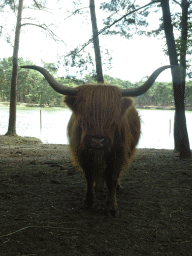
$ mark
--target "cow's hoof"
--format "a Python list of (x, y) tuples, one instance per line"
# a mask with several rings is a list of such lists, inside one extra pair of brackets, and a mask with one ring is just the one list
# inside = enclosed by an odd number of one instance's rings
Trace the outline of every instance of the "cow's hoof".
[(84, 207), (87, 208), (92, 208), (92, 207), (96, 200), (91, 197), (92, 198), (88, 198), (86, 197), (83, 202)]
[(107, 215), (107, 216), (111, 216), (115, 218), (118, 218), (119, 216), (119, 209), (118, 211), (117, 207), (113, 208), (110, 209), (108, 207), (106, 211)]
[(85, 199), (84, 198), (83, 204), (85, 208), (91, 208), (93, 204), (93, 202), (88, 201)]
[(119, 216), (119, 211), (117, 210), (110, 210), (110, 215), (115, 218), (118, 218)]
[(119, 192), (123, 191), (123, 187), (119, 184), (117, 184), (116, 190)]

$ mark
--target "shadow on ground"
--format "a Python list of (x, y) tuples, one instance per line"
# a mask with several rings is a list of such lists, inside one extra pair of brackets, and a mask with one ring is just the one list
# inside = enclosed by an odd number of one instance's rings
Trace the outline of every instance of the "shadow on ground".
[(54, 255), (108, 255), (112, 256), (123, 255), (140, 256), (161, 255), (182, 255), (186, 256), (191, 255), (192, 249), (192, 196), (191, 192), (192, 180), (192, 159), (180, 160), (174, 152), (169, 150), (139, 149), (137, 158), (131, 165), (129, 170), (125, 171), (121, 178), (121, 183), (123, 190), (119, 192), (117, 196), (120, 213), (120, 217), (116, 219), (105, 215), (105, 192), (97, 195), (97, 205), (91, 210), (85, 209), (82, 204), (86, 186), (84, 176), (72, 166), (69, 158), (68, 147), (64, 145), (57, 145), (29, 144), (21, 143), (16, 145), (10, 144), (2, 144), (0, 154), (0, 249), (1, 255)]

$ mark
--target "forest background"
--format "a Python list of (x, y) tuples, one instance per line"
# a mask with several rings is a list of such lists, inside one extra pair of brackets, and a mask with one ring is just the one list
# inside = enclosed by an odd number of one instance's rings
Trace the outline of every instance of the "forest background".
[[(33, 70), (28, 70), (20, 69), (18, 74), (17, 97), (17, 103), (27, 103), (31, 106), (33, 104), (41, 106), (45, 105), (52, 106), (64, 106), (61, 96), (51, 88), (43, 76), (39, 73)], [(137, 105), (142, 106), (150, 105), (157, 106), (173, 106), (174, 104), (173, 91), (172, 82), (155, 82), (152, 88), (146, 93), (135, 99)], [(10, 100), (10, 89), (12, 70), (12, 57), (0, 59), (0, 102), (6, 102)], [(78, 79), (74, 76), (59, 77), (57, 74), (58, 70), (54, 63), (42, 63), (42, 66), (48, 70), (56, 78), (59, 83), (73, 87), (85, 83), (92, 83), (96, 82), (96, 74), (85, 75), (82, 79)], [(122, 88), (128, 88), (140, 86), (148, 77), (144, 77), (142, 80), (135, 83), (128, 81), (122, 80), (119, 78), (112, 77), (108, 75), (104, 75), (105, 82), (118, 86)], [(192, 81), (187, 81), (186, 84), (185, 102), (187, 110), (192, 108)], [(21, 58), (19, 58), (19, 66), (26, 65), (34, 65), (34, 63), (29, 60), (25, 61)]]

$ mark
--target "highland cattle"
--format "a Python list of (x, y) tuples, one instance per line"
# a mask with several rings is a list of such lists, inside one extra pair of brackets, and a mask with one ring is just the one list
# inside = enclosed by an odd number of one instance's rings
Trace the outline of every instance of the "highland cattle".
[(42, 73), (54, 90), (61, 94), (66, 95), (64, 100), (68, 107), (73, 111), (67, 128), (72, 160), (74, 164), (83, 170), (87, 183), (86, 195), (84, 203), (87, 207), (91, 207), (95, 200), (95, 188), (102, 187), (105, 183), (108, 189), (107, 202), (107, 213), (114, 217), (118, 217), (119, 213), (117, 205), (116, 194), (116, 190), (120, 174), (124, 168), (129, 166), (135, 154), (135, 149), (140, 137), (140, 118), (134, 104), (134, 102), (131, 96), (138, 96), (146, 92), (152, 85), (159, 74), (164, 70), (172, 66), (163, 66), (156, 70), (142, 86), (136, 88), (122, 89), (116, 86), (108, 84), (84, 84), (74, 88), (61, 85), (52, 77), (48, 71), (41, 67), (35, 66), (22, 66), (22, 68), (27, 68), (34, 69)]

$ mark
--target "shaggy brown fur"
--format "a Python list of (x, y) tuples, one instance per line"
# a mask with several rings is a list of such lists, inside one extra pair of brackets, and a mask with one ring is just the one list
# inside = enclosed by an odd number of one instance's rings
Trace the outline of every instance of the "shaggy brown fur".
[[(70, 148), (73, 160), (74, 163), (82, 168), (86, 176), (88, 189), (90, 180), (95, 179), (92, 183), (98, 180), (101, 176), (105, 179), (114, 180), (118, 180), (122, 168), (129, 165), (135, 152), (135, 148), (138, 142), (140, 134), (140, 119), (131, 98), (126, 97), (122, 97), (119, 88), (115, 86), (99, 84), (95, 85), (91, 84), (87, 84), (77, 87), (78, 92), (76, 96), (66, 96), (65, 99), (66, 104), (70, 107), (73, 112), (68, 125), (68, 135), (70, 142)], [(109, 138), (110, 143), (110, 153), (103, 149), (99, 151), (95, 149), (93, 154), (86, 151), (85, 146), (87, 135)], [(112, 187), (113, 192), (108, 193), (108, 200), (109, 208), (116, 212), (116, 199), (111, 198), (116, 195)], [(92, 184), (87, 197), (93, 194)], [(93, 201), (89, 197), (88, 202), (90, 199), (90, 205)], [(109, 167), (115, 170), (108, 171)], [(110, 190), (110, 184), (108, 184), (108, 189)]]

